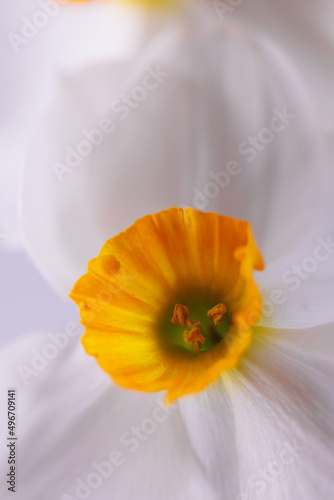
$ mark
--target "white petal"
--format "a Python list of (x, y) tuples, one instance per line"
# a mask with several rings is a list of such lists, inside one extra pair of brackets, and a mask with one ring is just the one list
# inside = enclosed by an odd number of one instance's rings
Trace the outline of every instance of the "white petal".
[[(76, 339), (67, 337), (68, 344), (62, 349), (55, 347), (55, 341), (43, 335), (26, 336), (1, 352), (1, 419), (6, 416), (7, 389), (15, 386), (17, 402), (17, 495), (21, 500), (89, 498), (99, 500), (114, 498), (125, 500), (145, 499), (184, 500), (188, 486), (192, 459), (186, 435), (177, 408), (160, 408), (161, 394), (136, 393), (115, 387), (110, 380), (97, 366), (94, 360), (86, 355)], [(6, 447), (1, 448), (1, 466), (4, 473), (7, 463)], [(32, 364), (37, 352), (44, 357), (39, 359), (39, 370)], [(6, 438), (7, 422), (2, 422), (2, 443)], [(36, 370), (35, 376), (23, 371), (22, 365)], [(133, 436), (133, 426), (140, 426), (138, 438)], [(3, 491), (1, 498), (11, 498), (12, 493)], [(76, 488), (83, 483), (81, 495), (76, 494)], [(54, 358), (45, 360), (45, 354), (50, 356), (56, 351)], [(113, 471), (110, 464), (115, 459)], [(117, 454), (110, 456), (117, 449)], [(99, 470), (103, 463), (104, 470)]]
[[(188, 205), (249, 220), (254, 224), (255, 232), (266, 259), (271, 260), (294, 246), (306, 229), (314, 212), (322, 182), (322, 162), (319, 152), (316, 118), (313, 107), (298, 76), (289, 62), (271, 43), (238, 27), (200, 27), (191, 25), (172, 29), (153, 42), (150, 48), (117, 91), (118, 80), (113, 66), (87, 71), (67, 80), (51, 111), (42, 123), (34, 142), (26, 169), (22, 200), (22, 224), (31, 252), (43, 270), (56, 285), (67, 293), (76, 279), (85, 271), (87, 260), (95, 256), (106, 239), (124, 229), (142, 215), (176, 205)], [(76, 148), (85, 137), (82, 130), (94, 130), (105, 116), (115, 122), (115, 131), (104, 135), (102, 144), (91, 147), (92, 153), (76, 160), (78, 165), (58, 178), (53, 170), (56, 161), (65, 164), (66, 147)], [(155, 70), (157, 66), (169, 74), (140, 102), (131, 101), (136, 107), (111, 112), (110, 107), (115, 100), (129, 94), (141, 96), (140, 87), (148, 74), (147, 69)], [(246, 152), (248, 136), (259, 134), (270, 141), (261, 151)], [(287, 119), (285, 127), (278, 117), (273, 127), (283, 126), (281, 132), (263, 131), (284, 109), (297, 117)], [(240, 163), (240, 175), (226, 174), (227, 164), (231, 159)], [(223, 172), (228, 185), (212, 184), (212, 175)]]
[(334, 206), (333, 194), (334, 178), (333, 173), (328, 179), (328, 187), (313, 225), (307, 235), (293, 252), (273, 263), (262, 273), (257, 273), (256, 277), (261, 289), (264, 302), (262, 325), (270, 326), (278, 328), (304, 328), (334, 321), (333, 297), (334, 293), (334, 224), (333, 220)]
[(329, 500), (333, 489), (332, 473), (333, 463), (332, 451), (334, 434), (332, 414), (334, 410), (333, 377), (334, 323), (308, 330), (276, 330), (258, 329), (253, 344), (238, 369), (224, 374), (221, 380), (211, 386), (197, 398), (186, 398), (180, 401), (180, 409), (194, 449), (216, 490), (216, 498), (230, 500), (294, 500), (298, 497), (308, 500), (319, 498)]
[(36, 127), (41, 115), (45, 112), (55, 89), (55, 79), (59, 70), (69, 69), (74, 70), (86, 64), (111, 58), (130, 58), (136, 53), (141, 35), (141, 24), (140, 19), (113, 2), (94, 2), (61, 4), (53, 0), (18, 0), (14, 2), (9, 2), (0, 19), (0, 34), (3, 41), (0, 50), (2, 70), (0, 80), (2, 103), (2, 116), (5, 120), (1, 134), (0, 195), (0, 233), (6, 235), (5, 242), (8, 246), (18, 245), (20, 237), (17, 223), (18, 209), (18, 195), (21, 171), (32, 130)]
[(184, 421), (195, 456), (199, 463), (206, 480), (197, 485), (199, 497), (206, 498), (204, 488), (208, 482), (213, 492), (209, 497), (231, 500), (236, 498), (239, 491), (238, 451), (236, 447), (235, 425), (232, 405), (224, 383), (220, 381), (213, 384), (200, 394), (179, 399), (179, 406), (181, 414)]
[(333, 26), (334, 6), (332, 0), (320, 0), (316, 2), (312, 0), (298, 0), (292, 3), (287, 0), (254, 0), (250, 2), (243, 2), (229, 14), (231, 19), (241, 19), (254, 25), (258, 29), (274, 39), (290, 56), (303, 75), (307, 84), (315, 99), (322, 116), (322, 122), (325, 129), (334, 132), (334, 102), (333, 98), (334, 70), (332, 62), (334, 55), (334, 37)]
[(334, 463), (333, 453), (334, 437), (333, 415), (334, 409), (333, 370), (334, 338), (333, 334), (334, 324), (331, 324), (306, 330), (259, 330), (254, 344), (238, 370), (225, 378), (235, 415), (241, 492), (248, 500), (293, 500), (297, 497), (309, 500), (316, 498), (327, 500), (331, 498), (334, 485), (332, 472)]
[(184, 500), (203, 500), (203, 498), (206, 500), (216, 500), (217, 497), (210, 483), (210, 480), (202, 469), (201, 470), (201, 466), (195, 459), (192, 464), (190, 481), (186, 495)]

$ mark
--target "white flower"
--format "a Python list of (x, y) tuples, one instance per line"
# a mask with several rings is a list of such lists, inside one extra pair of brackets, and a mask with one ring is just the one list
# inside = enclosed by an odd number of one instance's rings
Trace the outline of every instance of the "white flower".
[(21, 0), (7, 5), (0, 22), (0, 32), (4, 43), (1, 50), (2, 60), (2, 73), (0, 78), (4, 124), (1, 136), (2, 162), (0, 168), (1, 183), (0, 188), (1, 199), (0, 222), (0, 233), (6, 236), (5, 243), (10, 247), (20, 244), (20, 235), (18, 225), (18, 196), (21, 172), (32, 131), (38, 124), (41, 116), (49, 106), (59, 78), (59, 72), (77, 70), (85, 65), (112, 59), (119, 60), (128, 60), (134, 57), (142, 44), (144, 19), (137, 13), (122, 8), (121, 4), (105, 2), (75, 4), (71, 2), (52, 0)]
[(276, 1), (254, 0), (250, 2), (240, 2), (240, 6), (232, 11), (233, 18), (249, 22), (257, 29), (270, 36), (288, 53), (303, 76), (304, 81), (312, 93), (322, 117), (323, 129), (332, 135), (334, 131), (333, 112), (333, 88), (334, 72), (330, 63), (333, 56), (333, 50), (334, 34), (331, 20), (334, 14), (334, 4), (329, 0), (322, 0), (316, 3), (311, 0), (298, 1), (293, 3), (286, 1)]
[(109, 64), (87, 69), (74, 76), (64, 78), (62, 89), (36, 135), (25, 171), (22, 196), (22, 227), (31, 253), (43, 273), (63, 292), (68, 293), (75, 280), (86, 270), (87, 261), (96, 255), (106, 239), (118, 233), (140, 216), (175, 205), (189, 205), (251, 221), (268, 267), (257, 278), (264, 302), (264, 319), (239, 367), (224, 374), (200, 394), (181, 398), (170, 414), (160, 407), (161, 395), (136, 393), (117, 388), (83, 351), (71, 326), (56, 337), (39, 335), (24, 338), (3, 351), (0, 359), (7, 375), (0, 377), (5, 389), (17, 386), (19, 500), (121, 499), (256, 500), (330, 499), (332, 489), (333, 401), (333, 334), (334, 310), (331, 304), (334, 280), (334, 253), (333, 202), (329, 192), (333, 185), (333, 172), (327, 168), (327, 150), (323, 148), (323, 119), (312, 94), (287, 55), (269, 39), (237, 24), (197, 23), (196, 19), (188, 23), (185, 18), (153, 41), (136, 66)]

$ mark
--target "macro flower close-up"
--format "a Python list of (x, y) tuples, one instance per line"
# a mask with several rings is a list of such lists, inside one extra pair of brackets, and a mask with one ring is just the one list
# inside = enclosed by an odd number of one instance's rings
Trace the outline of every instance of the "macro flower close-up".
[[(247, 224), (226, 217), (179, 208), (166, 211), (142, 219), (124, 233), (107, 242), (96, 259), (90, 262), (88, 273), (79, 280), (70, 295), (78, 304), (86, 331), (83, 341), (86, 351), (97, 356), (99, 363), (121, 386), (150, 392), (166, 390), (169, 403), (181, 396), (202, 390), (224, 370), (235, 367), (250, 342), (251, 327), (259, 321), (261, 314), (260, 297), (252, 278), (252, 268), (263, 269), (262, 260)], [(196, 321), (191, 320), (190, 311)]]
[(0, 257), (3, 316), (0, 347), (1, 385), (1, 498), (24, 500), (331, 500), (333, 494), (334, 436), (334, 221), (334, 111), (333, 102), (334, 10), (330, 0), (267, 1), (197, 0), (171, 1), (71, 0), (30, 1), (7, 7), (1, 26), (5, 43), (1, 54), (5, 71), (1, 81), (4, 91), (4, 160), (1, 168)]

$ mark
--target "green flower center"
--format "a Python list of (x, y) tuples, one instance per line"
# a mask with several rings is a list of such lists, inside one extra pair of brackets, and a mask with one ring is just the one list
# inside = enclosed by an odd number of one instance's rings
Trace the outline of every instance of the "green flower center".
[(228, 312), (224, 304), (214, 299), (201, 298), (190, 296), (168, 306), (162, 316), (158, 327), (159, 329), (161, 341), (165, 348), (179, 351), (196, 353), (206, 351), (215, 347), (225, 336), (228, 330), (230, 322)]

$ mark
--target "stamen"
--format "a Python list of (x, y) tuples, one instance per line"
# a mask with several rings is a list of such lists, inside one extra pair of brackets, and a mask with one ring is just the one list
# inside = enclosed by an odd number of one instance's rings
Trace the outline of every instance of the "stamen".
[(174, 310), (173, 316), (171, 320), (172, 323), (177, 325), (190, 327), (190, 331), (186, 330), (184, 331), (183, 338), (186, 343), (192, 343), (194, 352), (199, 352), (199, 344), (204, 346), (205, 342), (205, 338), (201, 330), (201, 325), (200, 321), (192, 321), (190, 317), (189, 309), (181, 304), (176, 304)]
[(222, 303), (218, 304), (208, 311), (207, 315), (210, 320), (212, 320), (215, 325), (220, 325), (223, 321), (223, 317), (227, 310), (225, 305)]
[(171, 320), (172, 323), (176, 325), (185, 326), (189, 326), (187, 323), (190, 317), (189, 309), (187, 307), (180, 304), (176, 304), (174, 310), (173, 316)]

